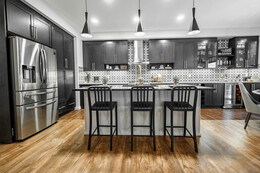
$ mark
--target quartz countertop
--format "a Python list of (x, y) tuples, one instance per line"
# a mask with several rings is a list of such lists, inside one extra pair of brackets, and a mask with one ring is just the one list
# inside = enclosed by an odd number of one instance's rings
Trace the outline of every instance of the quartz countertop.
[[(125, 91), (129, 90), (129, 92), (132, 86), (130, 85), (105, 85), (111, 87), (112, 90), (115, 91), (122, 91), (127, 90)], [(155, 88), (154, 86), (155, 90), (171, 90), (173, 86), (174, 85), (163, 85), (159, 86), (155, 86)], [(212, 87), (196, 86), (198, 90), (213, 90), (216, 89)], [(74, 91), (85, 91), (90, 87), (82, 87), (80, 88), (76, 88), (72, 90)], [(180, 85), (182, 84), (178, 85), (179, 86), (186, 86), (184, 85)]]
[[(180, 84), (195, 84), (193, 85), (200, 84), (219, 84), (217, 83), (222, 84), (220, 83), (227, 84), (231, 84), (238, 83), (240, 82), (232, 81), (234, 82), (229, 81), (225, 82), (226, 81), (207, 81), (205, 82), (180, 82)], [(173, 85), (173, 82), (150, 82), (149, 84), (154, 86), (155, 85)], [(102, 83), (82, 83), (78, 85), (81, 87), (95, 85), (102, 85)], [(127, 82), (124, 82), (120, 83), (108, 83), (108, 85), (128, 85), (128, 83)], [(241, 81), (243, 82), (241, 83), (250, 83), (254, 84), (256, 83), (260, 83), (260, 81), (254, 82)]]

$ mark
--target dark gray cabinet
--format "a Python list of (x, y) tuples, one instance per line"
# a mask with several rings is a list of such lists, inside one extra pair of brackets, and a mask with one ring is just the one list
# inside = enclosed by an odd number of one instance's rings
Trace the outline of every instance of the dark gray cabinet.
[(108, 41), (103, 43), (104, 49), (104, 63), (107, 64), (113, 65), (114, 64), (127, 64), (128, 62), (128, 42), (126, 41)]
[(19, 35), (23, 36), (30, 39), (32, 37), (33, 33), (33, 16), (32, 12), (28, 10), (28, 9), (22, 2), (7, 0), (6, 6), (7, 18), (7, 28), (9, 32), (15, 33)]
[(74, 87), (74, 83), (75, 79), (74, 74), (74, 44), (73, 37), (68, 34), (59, 28), (57, 27), (53, 27), (52, 30), (52, 48), (56, 50), (57, 61), (58, 75), (58, 99), (59, 101), (58, 106), (59, 114), (61, 115), (65, 113), (74, 109), (75, 105), (75, 94), (72, 90)]
[(83, 62), (84, 70), (88, 71), (93, 70), (104, 70), (104, 49), (103, 42), (84, 42), (83, 45)]
[(185, 41), (183, 40), (177, 40), (179, 41), (174, 41), (175, 53), (174, 57), (175, 57), (174, 65), (174, 69), (183, 69), (184, 67), (184, 55)]
[(173, 41), (175, 56), (174, 54), (175, 59), (174, 64), (174, 69), (192, 69), (196, 68), (196, 41), (194, 40), (175, 40)]
[(230, 47), (232, 47), (235, 55), (235, 60), (234, 60), (236, 69), (237, 68), (257, 68), (258, 62), (258, 39), (259, 41), (258, 36), (253, 36), (249, 37), (236, 37), (230, 40)]
[(174, 59), (173, 44), (171, 40), (149, 40), (149, 57), (150, 63), (160, 64), (163, 63), (173, 63), (174, 61)]
[(47, 23), (49, 22), (37, 14), (35, 14), (34, 17), (34, 25), (33, 23), (34, 29), (34, 37), (35, 41), (39, 42), (46, 45), (51, 45), (51, 29), (52, 27), (50, 23)]
[(214, 83), (210, 84), (202, 84), (207, 87), (212, 87), (216, 89), (214, 90), (206, 90), (203, 92), (202, 99), (203, 97), (202, 103), (202, 107), (213, 108), (222, 108), (224, 104), (224, 84), (222, 83)]
[(14, 0), (8, 0), (6, 1), (7, 11), (7, 29), (10, 33), (19, 35), (26, 38), (33, 40), (46, 45), (49, 46), (51, 45), (51, 26), (50, 22), (37, 13), (20, 1)]

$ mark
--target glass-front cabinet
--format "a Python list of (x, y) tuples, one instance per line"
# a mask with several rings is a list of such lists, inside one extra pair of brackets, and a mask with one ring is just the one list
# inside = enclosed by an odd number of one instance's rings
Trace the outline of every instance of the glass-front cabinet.
[(230, 42), (234, 49), (235, 55), (235, 67), (238, 68), (257, 68), (258, 60), (258, 36), (253, 36), (251, 37), (237, 37), (231, 40)]

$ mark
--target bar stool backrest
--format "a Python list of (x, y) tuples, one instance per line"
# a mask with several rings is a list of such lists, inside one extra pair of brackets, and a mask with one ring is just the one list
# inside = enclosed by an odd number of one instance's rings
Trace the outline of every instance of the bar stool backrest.
[[(98, 86), (92, 86), (94, 87), (89, 87), (88, 90), (88, 96), (89, 108), (91, 108), (91, 106), (96, 103), (98, 103), (101, 107), (103, 103), (104, 108), (107, 104), (107, 103), (111, 103), (108, 105), (112, 106), (112, 92), (110, 87)], [(91, 101), (92, 100), (91, 97), (94, 97), (94, 102), (92, 105)]]
[(153, 102), (154, 105), (155, 99), (155, 92), (154, 87), (150, 86), (136, 86), (131, 88), (131, 103), (135, 102), (139, 102), (140, 104), (143, 103)]
[[(177, 107), (183, 109), (188, 109), (188, 107), (186, 106), (191, 105), (193, 108), (193, 110), (196, 110), (197, 102), (197, 98), (198, 92), (197, 87), (193, 86), (175, 86), (177, 87), (173, 87), (171, 94), (171, 103), (175, 102), (177, 103)], [(185, 104), (185, 103), (189, 103), (190, 104)]]

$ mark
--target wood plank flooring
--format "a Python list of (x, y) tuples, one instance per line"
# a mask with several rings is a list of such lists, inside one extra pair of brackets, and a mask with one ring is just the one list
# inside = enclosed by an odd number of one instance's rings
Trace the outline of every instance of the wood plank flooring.
[[(199, 139), (199, 154), (194, 153), (193, 142), (191, 139), (175, 138), (174, 145), (174, 153), (170, 152), (170, 142), (169, 137), (156, 136), (157, 151), (153, 153), (152, 138), (139, 137), (134, 140), (134, 152), (130, 151), (130, 136), (115, 136), (113, 142), (113, 152), (109, 151), (109, 137), (93, 137), (92, 146), (90, 152), (87, 149), (88, 136), (84, 136), (84, 122), (83, 111), (74, 111), (60, 118), (59, 122), (42, 132), (34, 136), (23, 142), (11, 144), (0, 144), (0, 173), (11, 172), (9, 173), (23, 172), (27, 173), (36, 172), (52, 173), (67, 172), (75, 173), (80, 172), (114, 172), (157, 172), (203, 172), (207, 173), (212, 172), (260, 172), (260, 120), (251, 120), (247, 130), (243, 130), (244, 120), (220, 120), (222, 111), (222, 119), (228, 119), (223, 117), (223, 114), (227, 114), (225, 110), (219, 109), (214, 111), (210, 110), (202, 110), (201, 132), (202, 136)], [(242, 110), (233, 110), (234, 117), (241, 118), (246, 115), (246, 112)], [(213, 117), (218, 114), (215, 119)]]

